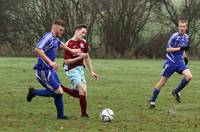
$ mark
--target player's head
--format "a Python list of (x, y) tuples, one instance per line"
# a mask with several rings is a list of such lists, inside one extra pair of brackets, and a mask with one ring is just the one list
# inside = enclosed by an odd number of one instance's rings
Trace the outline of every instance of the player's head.
[(83, 39), (87, 32), (87, 26), (83, 24), (81, 24), (75, 27), (74, 36), (79, 40)]
[(64, 28), (65, 24), (63, 20), (57, 19), (59, 20), (54, 20), (53, 24), (52, 25), (52, 30), (55, 36), (57, 37), (61, 37), (62, 36), (64, 32)]
[(184, 34), (187, 32), (187, 21), (185, 19), (181, 19), (178, 21), (178, 25), (179, 33)]

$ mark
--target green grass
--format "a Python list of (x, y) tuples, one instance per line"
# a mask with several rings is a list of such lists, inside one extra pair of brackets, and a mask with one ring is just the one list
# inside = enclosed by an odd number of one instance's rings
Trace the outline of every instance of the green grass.
[[(189, 65), (193, 74), (193, 80), (181, 94), (182, 96), (182, 104), (177, 104), (171, 94), (171, 90), (175, 87), (181, 78), (178, 74), (174, 74), (167, 84), (162, 90), (158, 98), (156, 109), (150, 111), (147, 106), (147, 101), (151, 95), (152, 89), (156, 82), (158, 81), (162, 66), (163, 60), (95, 60), (93, 61), (96, 72), (101, 76), (101, 80), (97, 81), (93, 80), (90, 75), (86, 74), (88, 85), (89, 96), (88, 94), (89, 106), (88, 111), (91, 118), (88, 120), (84, 120), (80, 118), (80, 112), (78, 100), (68, 96), (67, 94), (64, 94), (65, 110), (66, 115), (75, 116), (76, 118), (64, 121), (56, 120), (56, 116), (55, 109), (52, 98), (35, 97), (31, 103), (27, 103), (25, 99), (28, 87), (31, 85), (37, 88), (41, 88), (35, 77), (33, 66), (36, 60), (33, 58), (0, 58), (0, 128), (0, 132), (55, 132), (59, 131), (64, 132), (68, 131), (71, 132), (99, 132), (116, 132), (149, 131), (163, 131), (167, 132), (176, 131), (182, 131), (187, 132), (196, 131), (200, 131), (200, 117), (199, 82), (200, 72), (199, 68), (200, 62), (196, 61), (191, 61)], [(99, 113), (105, 108), (111, 108), (115, 114), (114, 120), (110, 123), (104, 123), (99, 120)], [(58, 74), (62, 83), (67, 86), (70, 85), (63, 72), (61, 67), (62, 59), (58, 59), (56, 63), (60, 64)]]

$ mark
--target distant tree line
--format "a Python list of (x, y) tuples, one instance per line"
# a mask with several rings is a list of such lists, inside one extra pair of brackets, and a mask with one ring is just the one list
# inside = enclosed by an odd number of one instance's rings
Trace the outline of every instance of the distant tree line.
[(200, 0), (122, 0), (14, 0), (0, 0), (0, 55), (23, 56), (31, 56), (36, 43), (44, 34), (46, 32), (50, 31), (51, 25), (54, 19), (63, 19), (66, 24), (66, 30), (64, 35), (62, 41), (66, 42), (72, 36), (75, 25), (83, 23), (88, 25), (88, 34), (86, 38), (89, 41), (92, 55), (98, 58), (159, 58), (164, 57), (165, 50), (164, 48), (167, 41), (172, 33), (177, 31), (177, 22), (179, 18), (185, 18), (188, 22), (188, 33), (190, 36), (190, 43), (191, 47), (190, 51), (190, 55), (195, 58), (200, 58), (199, 46), (200, 38)]

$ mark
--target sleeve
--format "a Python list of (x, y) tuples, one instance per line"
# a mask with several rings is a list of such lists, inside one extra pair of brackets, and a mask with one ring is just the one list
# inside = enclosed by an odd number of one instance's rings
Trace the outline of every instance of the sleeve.
[(43, 37), (36, 46), (36, 48), (43, 49), (44, 47), (52, 36), (50, 33), (44, 36)]
[(172, 35), (168, 41), (166, 45), (166, 48), (170, 48), (173, 47), (171, 48), (175, 47), (176, 41), (178, 37), (177, 35)]

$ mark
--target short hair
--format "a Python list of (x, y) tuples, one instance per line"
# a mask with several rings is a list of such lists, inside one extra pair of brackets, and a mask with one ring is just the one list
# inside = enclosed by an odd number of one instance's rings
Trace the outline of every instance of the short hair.
[(179, 23), (186, 23), (187, 25), (187, 20), (183, 18), (180, 18), (178, 22)]
[(65, 22), (63, 20), (59, 19), (55, 20), (54, 20), (53, 24), (59, 25), (63, 27), (65, 26)]
[(87, 29), (87, 26), (84, 24), (79, 24), (81, 25), (77, 25), (75, 28), (75, 32), (77, 30), (79, 30), (83, 28)]

